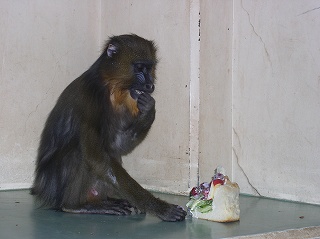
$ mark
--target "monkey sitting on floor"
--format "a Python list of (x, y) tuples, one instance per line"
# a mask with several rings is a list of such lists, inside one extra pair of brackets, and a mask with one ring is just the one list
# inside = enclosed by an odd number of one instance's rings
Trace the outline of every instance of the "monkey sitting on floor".
[(43, 130), (36, 163), (35, 178), (31, 192), (46, 205), (65, 212), (124, 215), (129, 215), (134, 211), (147, 212), (155, 215), (165, 221), (183, 221), (187, 213), (179, 206), (170, 204), (155, 197), (136, 182), (122, 166), (121, 156), (130, 152), (144, 139), (155, 118), (155, 101), (151, 94), (154, 90), (155, 71), (157, 62), (155, 44), (136, 35), (121, 35), (110, 38), (103, 53), (92, 66), (64, 90), (50, 114)]

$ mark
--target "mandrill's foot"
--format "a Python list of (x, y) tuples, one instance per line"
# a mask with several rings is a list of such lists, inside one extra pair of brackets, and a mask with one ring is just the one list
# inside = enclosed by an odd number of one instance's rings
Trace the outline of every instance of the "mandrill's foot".
[(86, 214), (99, 214), (118, 215), (124, 215), (139, 214), (144, 213), (139, 210), (134, 206), (131, 205), (127, 200), (119, 199), (115, 199), (109, 198), (108, 200), (92, 203), (90, 203), (74, 207), (64, 207), (63, 206), (62, 211), (71, 213)]

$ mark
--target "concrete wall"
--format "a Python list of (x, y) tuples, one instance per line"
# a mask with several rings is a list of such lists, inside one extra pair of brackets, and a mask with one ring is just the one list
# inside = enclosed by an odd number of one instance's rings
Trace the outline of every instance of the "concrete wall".
[(189, 37), (189, 12), (190, 6), (189, 1), (182, 0), (176, 1), (166, 0), (160, 1), (138, 0), (127, 0), (123, 1), (102, 1), (101, 10), (102, 8), (101, 23), (102, 29), (101, 34), (102, 42), (109, 36), (127, 33), (134, 33), (157, 42), (159, 62), (154, 96), (156, 100), (156, 119), (146, 140), (128, 156), (124, 158), (124, 166), (130, 172), (132, 176), (145, 186), (154, 189), (173, 192), (185, 191), (188, 187), (189, 161), (189, 97), (190, 71), (189, 67), (190, 57), (189, 48), (190, 44)]
[(58, 96), (66, 86), (92, 64), (99, 54), (98, 46), (100, 33), (99, 24), (100, 1), (65, 1), (61, 0), (55, 1), (11, 1), (2, 0), (0, 4), (0, 135), (0, 189), (12, 188), (29, 187), (32, 180), (36, 153), (40, 134), (46, 117), (53, 106)]
[(303, 1), (234, 1), (233, 82), (233, 112), (232, 117), (234, 178), (241, 184), (242, 192), (315, 203), (320, 203), (320, 153), (320, 30), (320, 2), (311, 0)]
[(133, 153), (124, 158), (124, 165), (137, 180), (148, 188), (179, 193), (200, 182), (210, 180), (214, 169), (219, 164), (225, 166), (232, 178), (239, 183), (242, 193), (280, 198), (320, 204), (318, 183), (320, 179), (320, 124), (318, 119), (320, 115), (320, 31), (319, 1), (313, 0), (258, 1), (240, 0), (211, 0), (193, 1), (185, 0), (171, 1), (125, 0), (120, 2), (103, 0), (89, 1), (0, 1), (0, 56), (2, 61), (0, 71), (0, 158), (2, 165), (0, 169), (0, 189), (28, 187), (32, 181), (36, 149), (45, 118), (59, 95), (66, 85), (88, 68), (98, 56), (108, 36), (132, 32), (157, 42), (160, 60), (155, 94), (157, 111), (156, 120), (148, 137)]
[(201, 42), (200, 51), (200, 108), (199, 135), (200, 139), (199, 156), (199, 170), (201, 182), (210, 180), (213, 170), (219, 165), (223, 165), (230, 176), (232, 172), (232, 133), (231, 129), (232, 121), (232, 47), (233, 25), (233, 2), (229, 0), (225, 1), (209, 1), (201, 1), (201, 17), (200, 38)]
[(232, 175), (233, 179), (239, 183), (242, 193), (320, 204), (320, 188), (317, 184), (320, 180), (320, 118), (320, 32), (316, 30), (320, 28), (319, 1), (276, 1), (251, 1), (247, 0), (209, 1), (201, 1), (200, 108), (200, 136), (199, 165), (200, 181), (208, 180), (216, 164), (223, 164)]

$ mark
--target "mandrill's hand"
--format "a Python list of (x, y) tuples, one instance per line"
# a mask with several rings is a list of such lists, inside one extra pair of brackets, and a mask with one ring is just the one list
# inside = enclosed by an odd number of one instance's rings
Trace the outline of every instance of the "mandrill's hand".
[(150, 114), (148, 113), (154, 114), (155, 110), (155, 101), (153, 97), (149, 94), (147, 93), (143, 93), (138, 97), (137, 101), (137, 105), (139, 110), (141, 114), (145, 115)]
[(162, 205), (156, 212), (156, 216), (157, 216), (164, 221), (168, 221), (173, 222), (178, 221), (182, 221), (184, 220), (186, 215), (187, 215), (186, 211), (181, 207), (177, 205), (171, 204), (165, 202), (164, 201)]

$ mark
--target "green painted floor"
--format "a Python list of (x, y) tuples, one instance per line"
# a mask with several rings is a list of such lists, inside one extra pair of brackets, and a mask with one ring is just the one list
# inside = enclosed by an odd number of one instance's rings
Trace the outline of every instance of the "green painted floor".
[[(22, 238), (26, 239), (33, 238), (55, 238), (59, 239), (70, 238), (111, 238), (115, 239), (156, 238), (164, 238), (168, 239), (179, 238), (199, 238), (199, 239), (232, 237), (244, 235), (249, 235), (291, 229), (315, 226), (320, 226), (320, 206), (287, 202), (269, 199), (244, 196), (240, 197), (241, 218), (239, 222), (229, 223), (218, 223), (195, 219), (188, 218), (183, 222), (172, 223), (168, 222), (163, 222), (151, 215), (120, 216), (94, 215), (83, 215), (71, 214), (42, 209), (37, 208), (32, 197), (27, 190), (19, 191), (0, 191), (0, 238), (12, 239), (17, 238)], [(162, 194), (156, 193), (156, 196), (175, 204), (184, 205), (187, 201), (187, 197)]]

